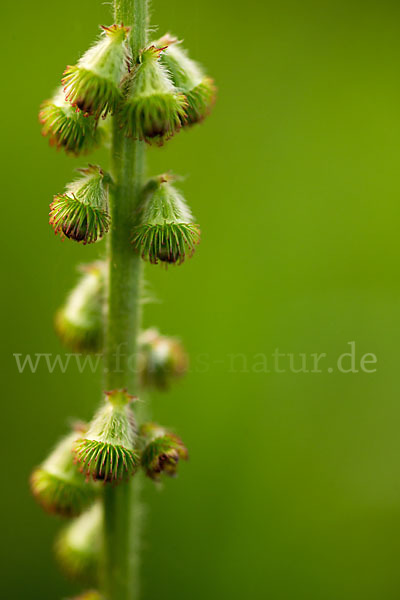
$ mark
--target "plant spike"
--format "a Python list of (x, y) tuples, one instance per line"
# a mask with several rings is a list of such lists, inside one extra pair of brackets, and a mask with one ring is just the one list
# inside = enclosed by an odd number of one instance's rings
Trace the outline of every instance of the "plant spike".
[[(56, 195), (50, 206), (50, 222), (56, 234), (85, 245), (95, 243), (109, 233), (105, 258), (83, 268), (82, 278), (56, 316), (56, 330), (62, 341), (75, 352), (103, 352), (106, 396), (89, 425), (68, 435), (31, 477), (31, 489), (41, 505), (51, 513), (79, 517), (60, 533), (55, 548), (57, 556), (66, 572), (98, 587), (98, 561), (100, 544), (102, 559), (100, 589), (84, 592), (73, 600), (129, 600), (139, 597), (139, 571), (142, 520), (140, 506), (140, 474), (131, 479), (141, 467), (154, 482), (160, 481), (162, 473), (174, 477), (179, 461), (188, 459), (187, 448), (176, 435), (153, 423), (142, 424), (138, 435), (136, 422), (142, 412), (130, 406), (141, 387), (154, 387), (165, 390), (172, 379), (181, 376), (187, 369), (188, 359), (177, 339), (163, 336), (155, 329), (141, 332), (142, 258), (153, 264), (179, 264), (192, 255), (200, 239), (200, 230), (189, 207), (174, 185), (175, 178), (170, 175), (155, 176), (146, 183), (146, 143), (160, 146), (182, 128), (202, 121), (209, 112), (215, 99), (215, 87), (198, 63), (192, 61), (176, 39), (168, 35), (149, 45), (149, 0), (113, 0), (115, 25), (102, 28), (100, 39), (72, 66), (68, 66), (62, 80), (62, 89), (41, 105), (39, 117), (43, 133), (52, 145), (72, 155), (86, 154), (111, 138), (109, 174), (94, 164), (80, 170), (78, 179), (67, 185), (65, 193)], [(102, 487), (91, 479), (103, 481)]]

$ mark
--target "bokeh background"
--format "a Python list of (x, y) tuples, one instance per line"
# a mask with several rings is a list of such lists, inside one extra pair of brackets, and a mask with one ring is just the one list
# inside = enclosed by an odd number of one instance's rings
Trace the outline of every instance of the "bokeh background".
[[(192, 357), (191, 373), (166, 395), (152, 395), (154, 418), (177, 429), (189, 446), (192, 460), (160, 491), (146, 485), (148, 509), (143, 570), (143, 599), (185, 600), (261, 598), (323, 600), (398, 600), (400, 593), (400, 380), (399, 164), (400, 158), (400, 6), (394, 0), (214, 1), (153, 0), (153, 24), (182, 36), (194, 57), (202, 60), (219, 85), (219, 100), (214, 112), (204, 125), (176, 137), (163, 150), (149, 150), (149, 173), (171, 170), (186, 176), (182, 187), (202, 227), (203, 241), (192, 261), (177, 269), (146, 268), (147, 282), (158, 302), (145, 307), (145, 323), (182, 338)], [(95, 258), (102, 249), (59, 242), (47, 224), (48, 204), (81, 163), (53, 150), (41, 136), (36, 116), (39, 104), (56, 86), (66, 63), (73, 63), (97, 34), (97, 23), (111, 24), (110, 7), (95, 0), (37, 3), (21, 0), (2, 7), (1, 245), (3, 286), (1, 296), (3, 370), (1, 418), (2, 470), (0, 566), (2, 598), (50, 600), (72, 596), (79, 589), (59, 574), (50, 551), (59, 522), (44, 515), (31, 499), (27, 481), (32, 467), (42, 460), (71, 417), (89, 418), (100, 397), (101, 372), (79, 374), (77, 369), (18, 373), (13, 353), (65, 353), (52, 331), (52, 315), (76, 280), (75, 265)], [(260, 354), (269, 358), (276, 349), (283, 353), (327, 353), (322, 373), (293, 373), (263, 372)], [(376, 373), (340, 373), (335, 366), (336, 357), (349, 350), (349, 341), (355, 341), (357, 365), (365, 352), (377, 355)], [(107, 161), (105, 152), (90, 160)]]

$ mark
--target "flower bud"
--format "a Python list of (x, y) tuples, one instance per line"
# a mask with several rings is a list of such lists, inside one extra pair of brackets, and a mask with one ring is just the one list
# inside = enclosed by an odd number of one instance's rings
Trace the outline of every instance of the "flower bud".
[(128, 34), (130, 30), (122, 25), (113, 25), (109, 27), (102, 26), (102, 34), (100, 40), (91, 47), (81, 58), (75, 66), (68, 66), (64, 73), (63, 83), (65, 94), (65, 99), (84, 113), (93, 115), (97, 118), (106, 116), (108, 112), (113, 113), (122, 97), (120, 87), (121, 80), (126, 73), (129, 55), (126, 40)]
[(188, 460), (188, 452), (181, 439), (176, 435), (166, 431), (165, 429), (154, 423), (148, 423), (141, 426), (140, 433), (144, 439), (145, 445), (142, 455), (142, 465), (146, 472), (147, 476), (156, 481), (160, 480), (162, 471), (169, 476), (175, 476), (177, 472), (177, 468), (179, 460)]
[(176, 90), (167, 71), (160, 62), (160, 55), (161, 49), (152, 46), (141, 52), (140, 61), (135, 68), (130, 82), (126, 101), (121, 110), (119, 121), (127, 136), (135, 138), (160, 145), (173, 136), (181, 128), (181, 123), (185, 118), (186, 97)]
[(103, 128), (99, 127), (96, 119), (90, 116), (85, 117), (82, 112), (78, 111), (65, 101), (63, 90), (60, 88), (53, 98), (42, 103), (39, 115), (39, 120), (42, 125), (42, 135), (49, 137), (50, 145), (56, 146), (58, 149), (63, 148), (67, 154), (79, 155), (88, 153), (100, 146), (105, 137), (105, 132)]
[(156, 387), (162, 389), (166, 389), (172, 379), (182, 376), (186, 373), (188, 366), (188, 358), (181, 343), (176, 339), (162, 335), (155, 329), (150, 329), (143, 332), (139, 338), (140, 351), (139, 360), (139, 368), (141, 385), (145, 387)]
[(174, 179), (168, 175), (162, 175), (148, 184), (144, 192), (144, 200), (141, 208), (140, 223), (134, 230), (132, 242), (143, 258), (155, 265), (159, 262), (181, 264), (187, 256), (192, 256), (200, 239), (200, 231), (199, 226), (195, 224), (193, 216), (183, 197), (170, 182)]
[(100, 239), (108, 232), (110, 220), (108, 209), (108, 188), (109, 176), (105, 177), (104, 173), (99, 166), (90, 165), (85, 169), (79, 169), (81, 177), (67, 186), (64, 194), (56, 195), (50, 206), (50, 223), (54, 229), (55, 233), (84, 244), (93, 243)]
[(82, 274), (80, 281), (72, 291), (63, 307), (58, 310), (55, 319), (55, 329), (62, 342), (74, 352), (100, 352), (102, 348), (103, 336), (103, 307), (106, 264), (98, 261), (80, 267)]
[(90, 425), (88, 430), (84, 437), (77, 441), (75, 447), (76, 461), (80, 463), (81, 471), (85, 473), (87, 477), (92, 476), (94, 480), (115, 481), (125, 479), (130, 475), (134, 475), (140, 462), (140, 458), (136, 448), (136, 424), (130, 404), (134, 397), (129, 395), (123, 390), (115, 390), (106, 393), (105, 401), (96, 414)]
[(161, 55), (161, 62), (169, 72), (177, 89), (186, 96), (187, 101), (186, 114), (186, 119), (181, 123), (184, 125), (192, 125), (201, 121), (209, 114), (215, 101), (216, 95), (216, 89), (213, 80), (205, 75), (200, 64), (189, 58), (187, 51), (182, 48), (180, 42), (169, 34), (167, 34), (157, 42), (157, 45), (165, 48)]
[(82, 432), (74, 431), (59, 443), (44, 463), (33, 471), (30, 481), (32, 493), (38, 502), (47, 512), (67, 517), (77, 516), (93, 501), (97, 492), (95, 486), (86, 482), (74, 464), (72, 451), (75, 441), (82, 436)]
[(56, 539), (55, 548), (56, 557), (62, 569), (66, 575), (89, 585), (97, 585), (99, 577), (100, 557), (102, 546), (102, 526), (103, 512), (101, 503), (96, 502), (89, 510), (85, 512), (62, 530)]

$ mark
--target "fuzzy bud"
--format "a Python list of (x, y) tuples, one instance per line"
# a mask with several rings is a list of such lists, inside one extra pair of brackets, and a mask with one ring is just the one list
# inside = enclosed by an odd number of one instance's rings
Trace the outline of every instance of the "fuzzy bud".
[(100, 352), (102, 348), (103, 334), (103, 301), (105, 281), (105, 263), (99, 261), (91, 264), (80, 266), (82, 274), (80, 281), (72, 291), (63, 307), (58, 310), (55, 319), (55, 329), (62, 342), (74, 352)]
[(55, 545), (55, 551), (56, 557), (64, 573), (68, 576), (89, 585), (97, 585), (99, 577), (100, 557), (102, 546), (102, 524), (103, 512), (101, 503), (95, 503), (89, 510), (85, 512), (62, 530), (57, 537)]
[(63, 82), (66, 100), (86, 114), (93, 115), (97, 118), (106, 116), (108, 112), (113, 113), (122, 97), (120, 88), (121, 80), (127, 72), (127, 68), (129, 56), (126, 41), (127, 36), (130, 30), (122, 25), (114, 25), (110, 27), (102, 27), (102, 35), (99, 41), (92, 46), (82, 57), (75, 66), (68, 66), (64, 73)]
[(147, 476), (156, 481), (159, 481), (162, 473), (172, 477), (176, 475), (179, 460), (188, 460), (188, 453), (187, 449), (180, 438), (154, 423), (148, 423), (141, 427), (140, 434), (144, 440), (145, 446), (142, 455), (142, 465), (146, 472)]
[(108, 190), (109, 176), (105, 177), (104, 173), (100, 167), (92, 165), (85, 169), (79, 169), (81, 177), (68, 185), (64, 194), (56, 195), (50, 206), (50, 217), (49, 222), (53, 226), (55, 233), (84, 244), (93, 243), (100, 239), (108, 232), (110, 220), (108, 209)]
[(135, 474), (140, 462), (140, 458), (136, 448), (136, 424), (130, 404), (134, 398), (122, 390), (107, 391), (105, 400), (93, 419), (85, 436), (76, 442), (75, 448), (76, 460), (80, 465), (81, 470), (88, 477), (106, 482), (119, 481)]
[(135, 227), (132, 242), (143, 258), (153, 264), (164, 263), (181, 264), (187, 256), (192, 256), (200, 239), (200, 231), (199, 226), (195, 224), (193, 216), (183, 197), (172, 184), (173, 178), (168, 175), (163, 175), (149, 182), (144, 191), (144, 198), (142, 206), (139, 225)]
[(140, 61), (135, 67), (132, 78), (128, 86), (129, 88), (126, 101), (120, 112), (119, 121), (127, 136), (161, 145), (178, 131), (185, 118), (186, 97), (175, 89), (168, 72), (160, 62), (161, 49), (152, 46), (141, 52)]
[(95, 498), (97, 491), (94, 485), (85, 481), (74, 463), (72, 451), (76, 440), (82, 436), (82, 431), (75, 431), (63, 439), (56, 447), (44, 463), (33, 471), (30, 481), (32, 493), (37, 501), (47, 512), (67, 517), (78, 516)]
[(169, 34), (167, 34), (155, 44), (166, 49), (161, 53), (161, 61), (165, 68), (168, 70), (177, 89), (186, 96), (187, 101), (186, 114), (186, 119), (181, 123), (184, 125), (192, 125), (201, 121), (209, 114), (216, 99), (216, 89), (213, 80), (206, 76), (200, 64), (189, 58), (187, 51), (183, 49), (180, 42)]
[(139, 368), (141, 381), (141, 385), (145, 387), (156, 387), (160, 389), (166, 389), (172, 379), (180, 377), (186, 373), (188, 366), (188, 358), (181, 343), (176, 339), (162, 335), (155, 329), (150, 329), (143, 332), (140, 336), (139, 341), (140, 349)]
[(105, 131), (103, 127), (98, 127), (98, 123), (96, 119), (88, 116), (86, 117), (65, 101), (63, 90), (60, 88), (53, 98), (42, 103), (39, 115), (39, 120), (42, 125), (42, 135), (49, 137), (50, 145), (58, 147), (57, 149), (63, 148), (67, 154), (79, 155), (88, 153), (100, 146), (105, 138)]

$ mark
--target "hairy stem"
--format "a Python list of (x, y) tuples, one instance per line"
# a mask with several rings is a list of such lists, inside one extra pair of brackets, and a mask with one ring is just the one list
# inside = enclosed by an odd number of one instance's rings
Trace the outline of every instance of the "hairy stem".
[[(115, 185), (110, 199), (111, 229), (108, 239), (109, 278), (105, 354), (105, 385), (108, 390), (126, 388), (134, 395), (137, 391), (136, 370), (137, 339), (140, 325), (140, 299), (142, 268), (141, 259), (133, 250), (131, 243), (132, 219), (138, 204), (143, 183), (145, 167), (145, 143), (126, 138), (118, 125), (114, 123), (111, 157), (112, 173)], [(104, 506), (105, 510), (104, 531), (105, 560), (103, 590), (106, 600), (137, 600), (139, 591), (140, 525), (140, 474), (129, 483), (122, 483), (118, 486), (106, 485), (104, 492)], [(114, 0), (114, 21), (131, 27), (131, 45), (134, 61), (146, 41), (147, 15), (147, 0)]]

